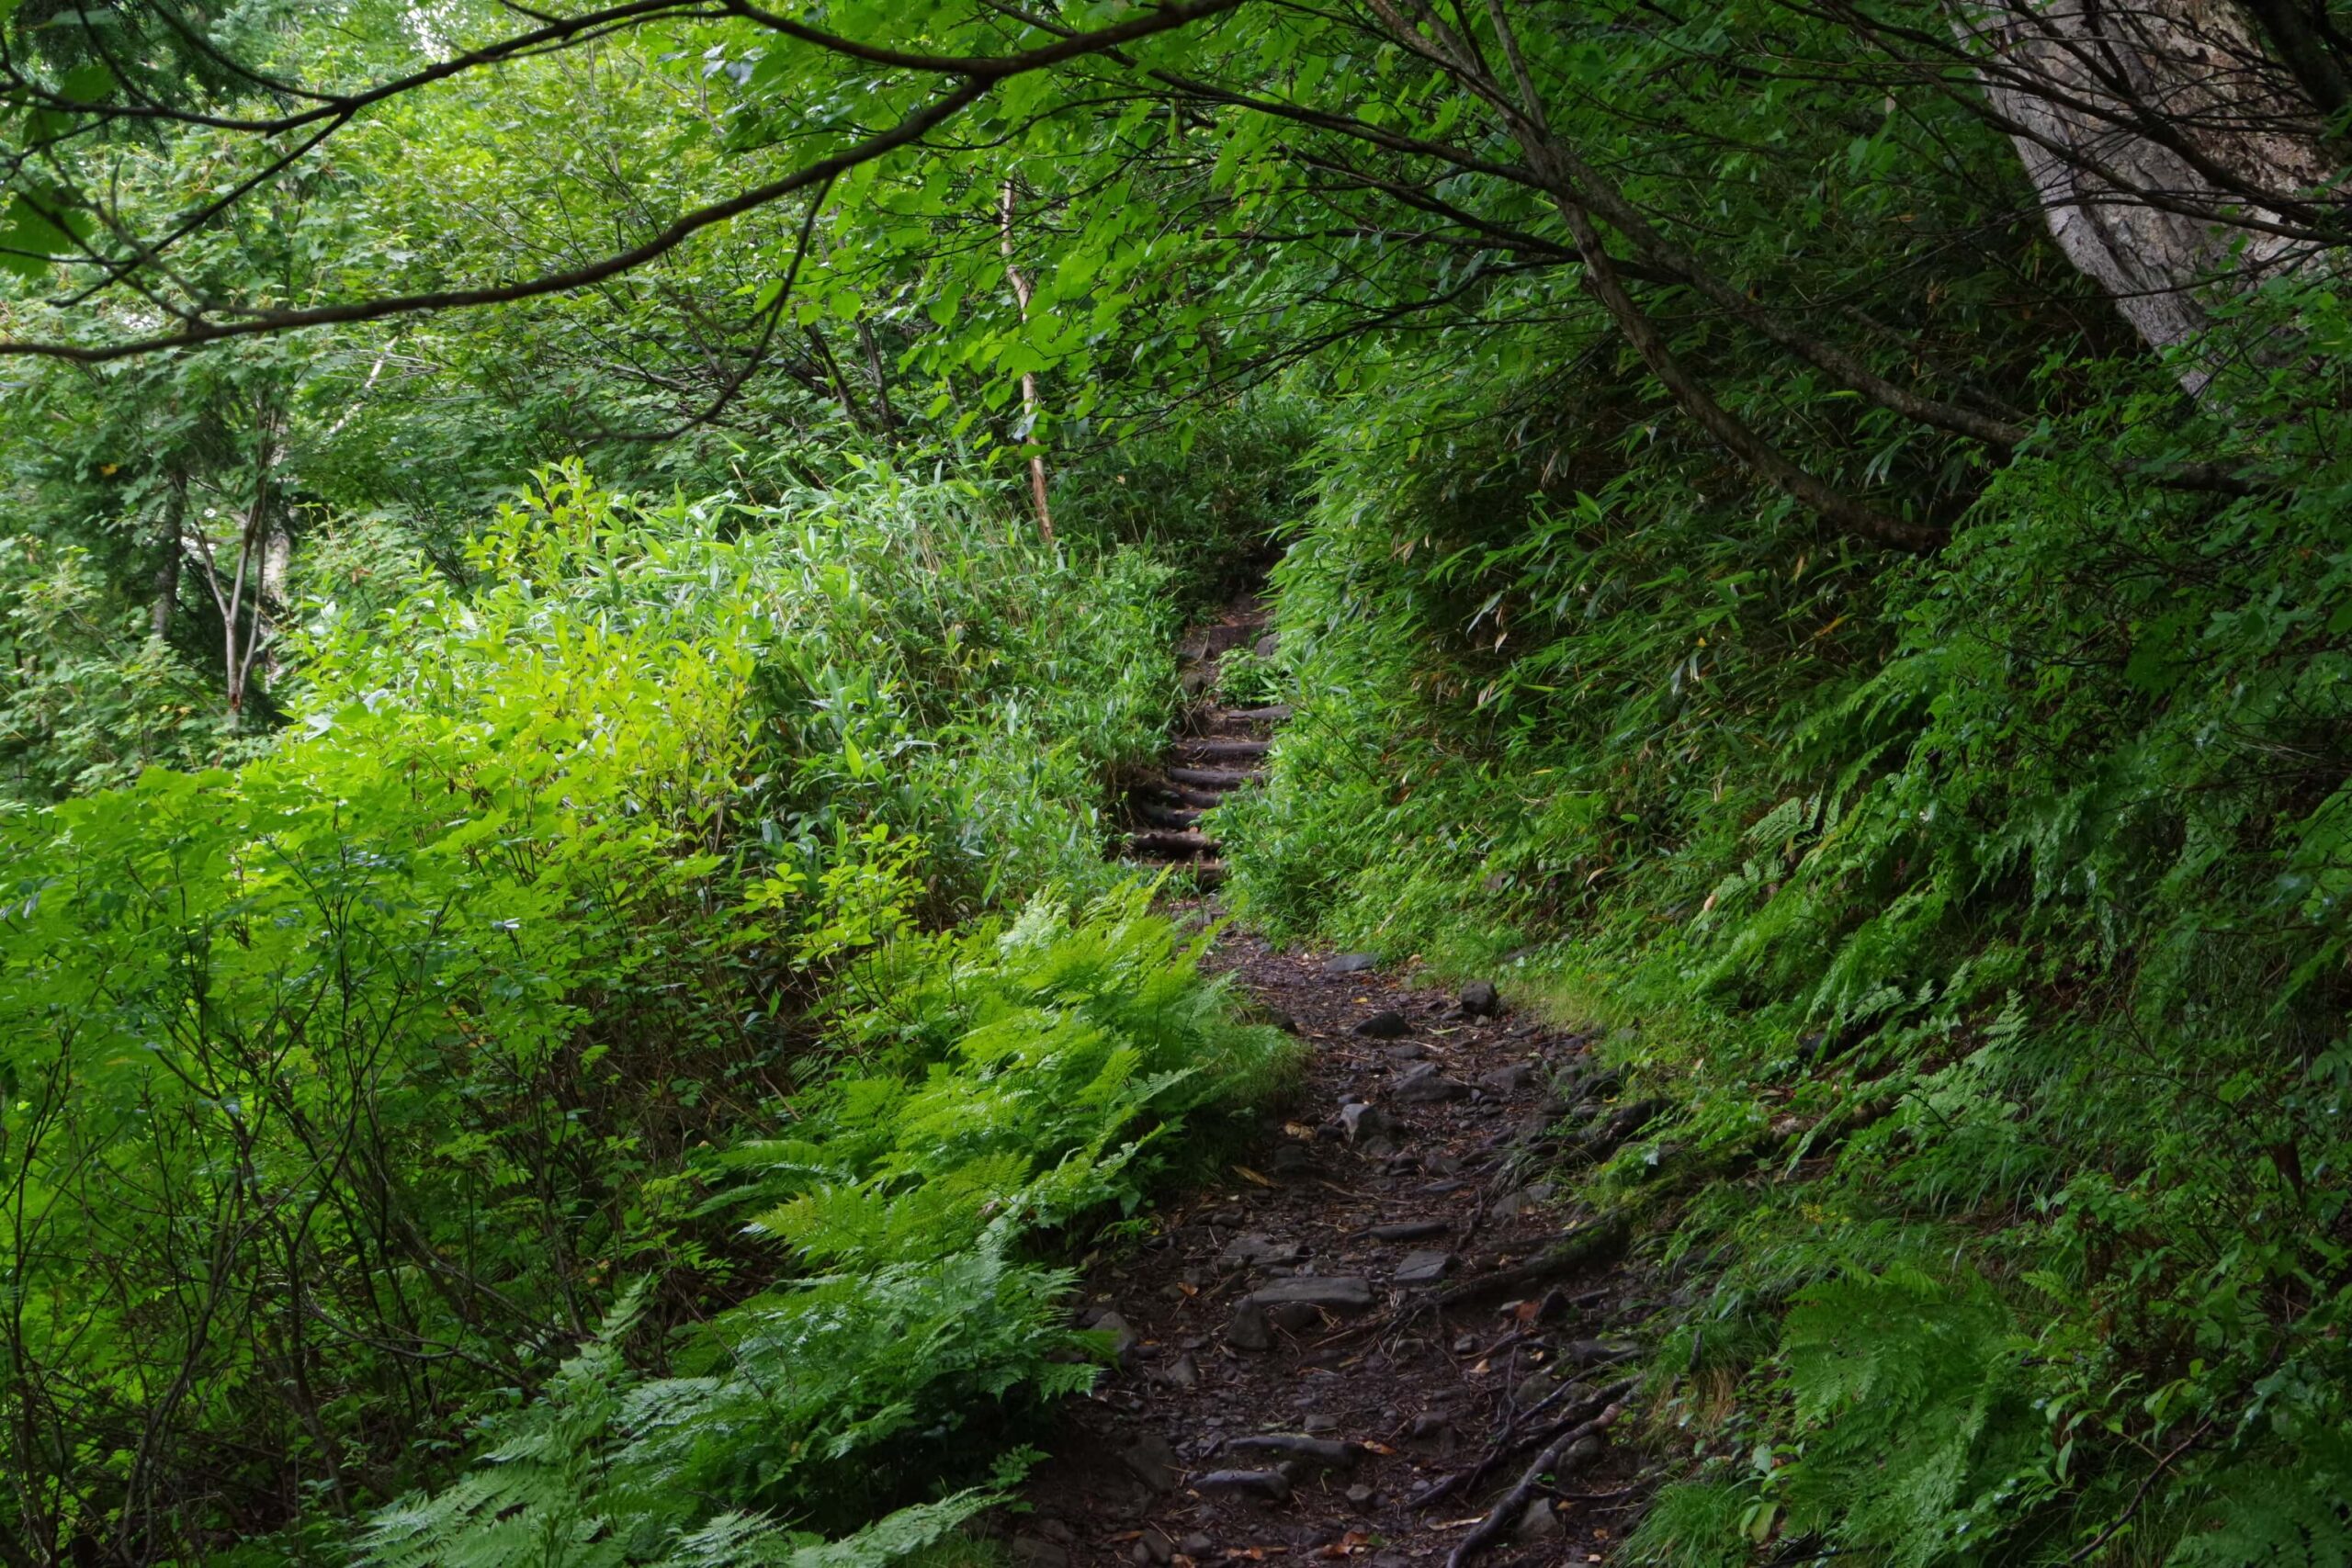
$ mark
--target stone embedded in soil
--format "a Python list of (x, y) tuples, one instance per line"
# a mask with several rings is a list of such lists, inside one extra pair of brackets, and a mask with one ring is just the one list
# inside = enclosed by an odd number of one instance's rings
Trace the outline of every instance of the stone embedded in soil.
[(1399, 1039), (1410, 1032), (1410, 1023), (1402, 1012), (1392, 1009), (1380, 1011), (1355, 1025), (1352, 1032), (1359, 1036), (1375, 1039)]
[(1450, 1417), (1439, 1412), (1426, 1412), (1414, 1417), (1409, 1432), (1410, 1438), (1419, 1440), (1430, 1440), (1442, 1436), (1451, 1428)]
[(1172, 1386), (1188, 1390), (1197, 1386), (1200, 1381), (1200, 1374), (1196, 1359), (1191, 1353), (1185, 1353), (1181, 1355), (1161, 1372), (1162, 1380)]
[(1428, 1054), (1422, 1044), (1407, 1043), (1386, 1048), (1383, 1054), (1390, 1060), (1402, 1063), (1408, 1063), (1420, 1060)]
[(1313, 1170), (1314, 1161), (1312, 1151), (1302, 1143), (1287, 1142), (1271, 1151), (1265, 1161), (1268, 1171), (1274, 1175), (1302, 1174)]
[(1210, 1472), (1196, 1479), (1193, 1486), (1203, 1493), (1220, 1492), (1279, 1502), (1287, 1500), (1291, 1493), (1290, 1482), (1277, 1470), (1227, 1470)]
[(1388, 1092), (1391, 1099), (1400, 1103), (1414, 1104), (1436, 1103), (1467, 1097), (1470, 1087), (1444, 1076), (1435, 1065), (1426, 1063), (1407, 1070), (1390, 1084)]
[(1351, 1276), (1300, 1276), (1271, 1282), (1250, 1294), (1246, 1302), (1265, 1308), (1292, 1303), (1305, 1304), (1341, 1312), (1366, 1311), (1375, 1303), (1375, 1294), (1365, 1279)]
[(1229, 1451), (1252, 1456), (1264, 1455), (1329, 1469), (1352, 1469), (1363, 1453), (1354, 1445), (1320, 1438), (1294, 1434), (1268, 1434), (1232, 1438), (1225, 1446)]
[(1535, 1082), (1537, 1075), (1534, 1067), (1525, 1063), (1515, 1063), (1499, 1067), (1483, 1075), (1477, 1080), (1478, 1086), (1493, 1094), (1507, 1098), (1522, 1093)]
[(1495, 1202), (1493, 1213), (1501, 1218), (1510, 1218), (1539, 1206), (1553, 1196), (1555, 1189), (1549, 1182), (1535, 1182), (1525, 1188), (1508, 1193)]
[(1446, 1234), (1451, 1228), (1450, 1222), (1442, 1219), (1425, 1219), (1377, 1224), (1370, 1228), (1368, 1235), (1374, 1239), (1385, 1242), (1399, 1242), (1423, 1239)]
[(1325, 962), (1322, 967), (1324, 975), (1331, 976), (1341, 976), (1362, 973), (1376, 969), (1379, 962), (1377, 955), (1370, 953), (1348, 953), (1335, 955)]
[(1262, 1351), (1270, 1349), (1273, 1344), (1272, 1329), (1265, 1311), (1253, 1301), (1245, 1300), (1236, 1310), (1225, 1332), (1226, 1343), (1239, 1351)]
[(1063, 1548), (1035, 1536), (1016, 1535), (1011, 1544), (1011, 1555), (1015, 1562), (1024, 1568), (1067, 1568), (1069, 1555)]
[(1258, 1267), (1294, 1262), (1303, 1255), (1303, 1248), (1295, 1242), (1279, 1241), (1250, 1232), (1236, 1238), (1219, 1254), (1217, 1261), (1221, 1269)]
[(1131, 1552), (1131, 1557), (1139, 1566), (1145, 1564), (1166, 1564), (1171, 1562), (1175, 1551), (1174, 1542), (1160, 1529), (1148, 1528), (1139, 1536)]
[(1126, 1467), (1155, 1492), (1166, 1492), (1175, 1488), (1182, 1469), (1177, 1454), (1164, 1438), (1153, 1432), (1145, 1436), (1125, 1450), (1122, 1457)]
[(1461, 1010), (1471, 1016), (1483, 1017), (1497, 1016), (1502, 1009), (1497, 988), (1491, 982), (1478, 980), (1467, 983), (1460, 990), (1457, 999)]
[(1453, 1260), (1451, 1253), (1443, 1250), (1425, 1249), (1409, 1252), (1398, 1265), (1394, 1276), (1395, 1282), (1399, 1285), (1415, 1285), (1433, 1283), (1442, 1279)]
[(1336, 1418), (1328, 1415), (1310, 1413), (1304, 1416), (1301, 1424), (1308, 1434), (1327, 1434), (1337, 1429), (1339, 1424)]
[(1340, 1112), (1340, 1119), (1350, 1144), (1364, 1144), (1379, 1137), (1393, 1140), (1401, 1128), (1393, 1116), (1379, 1108), (1356, 1100), (1342, 1107)]
[(1178, 1551), (1187, 1556), (1197, 1559), (1207, 1555), (1215, 1550), (1215, 1544), (1212, 1539), (1204, 1533), (1194, 1532), (1184, 1536), (1177, 1544)]
[(1521, 1542), (1532, 1542), (1551, 1540), (1564, 1534), (1563, 1528), (1551, 1499), (1547, 1497), (1539, 1497), (1531, 1501), (1513, 1529), (1513, 1539)]
[(1292, 1302), (1273, 1305), (1267, 1314), (1273, 1326), (1286, 1333), (1296, 1335), (1317, 1327), (1322, 1320), (1322, 1309), (1308, 1303)]
[(1091, 1325), (1093, 1332), (1111, 1334), (1114, 1360), (1124, 1365), (1133, 1360), (1139, 1341), (1136, 1334), (1124, 1317), (1115, 1311), (1104, 1311), (1098, 1315)]

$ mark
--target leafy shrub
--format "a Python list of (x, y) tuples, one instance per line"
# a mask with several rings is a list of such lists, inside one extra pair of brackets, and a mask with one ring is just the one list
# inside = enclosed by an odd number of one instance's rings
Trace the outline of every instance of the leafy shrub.
[[(0, 896), (1, 1251), (11, 1271), (6, 1464), (40, 1483), (0, 1498), (0, 1529), (44, 1551), (186, 1556), (284, 1524), (305, 1503), (345, 1513), (447, 1467), (449, 1431), (543, 1384), (636, 1273), (656, 1276), (639, 1337), (652, 1342), (699, 1297), (736, 1302), (782, 1265), (703, 1205), (719, 1149), (828, 1100), (846, 1043), (820, 1041), (808, 1010), (878, 949), (930, 950), (919, 931), (1059, 883), (1082, 896), (1116, 886), (1096, 813), (1113, 769), (1159, 742), (1173, 690), (1160, 568), (1011, 544), (977, 491), (890, 476), (764, 508), (638, 503), (554, 472), (467, 546), (468, 584), (376, 556), (364, 600), (319, 604), (300, 642), (299, 724), (234, 773), (158, 770), (2, 825), (9, 870)], [(1060, 1277), (986, 1235), (954, 1228), (928, 1247), (848, 1247), (842, 1279), (736, 1307), (725, 1337), (674, 1348), (689, 1381), (649, 1383), (719, 1418), (795, 1338), (827, 1343), (805, 1455), (747, 1456), (731, 1481), (747, 1509), (840, 1496), (839, 1534), (864, 1524), (842, 1478), (871, 1478), (879, 1508), (939, 1479), (917, 1438), (959, 1409), (1069, 1384), (1068, 1331), (1051, 1321)], [(1033, 1136), (1001, 1129), (995, 1156), (1036, 1161), (1030, 1224), (1136, 1194), (1150, 1128), (1242, 1088), (1253, 1046), (1130, 901), (1080, 958), (1041, 935), (1059, 917), (1034, 913), (994, 962), (1093, 966), (1102, 986), (1044, 1054), (1013, 1041), (970, 1082), (1026, 1107), (1023, 1071), (1076, 1092)], [(543, 1450), (622, 1384), (589, 1361), (562, 1415), (512, 1428)], [(566, 1451), (600, 1474), (616, 1448), (656, 1440), (634, 1416)], [(844, 1182), (886, 1202), (906, 1180), (834, 1151)], [(717, 1514), (628, 1539), (630, 1553), (681, 1551)], [(548, 1540), (608, 1506), (600, 1493), (544, 1516)], [(1035, 1021), (1064, 1007), (1044, 976), (1023, 981)], [(879, 1317), (838, 1313), (869, 1275)], [(1148, 999), (1149, 1018), (1120, 1012), (1118, 987)], [(958, 1316), (985, 1283), (999, 1312)], [(931, 1335), (923, 1365), (890, 1361)]]

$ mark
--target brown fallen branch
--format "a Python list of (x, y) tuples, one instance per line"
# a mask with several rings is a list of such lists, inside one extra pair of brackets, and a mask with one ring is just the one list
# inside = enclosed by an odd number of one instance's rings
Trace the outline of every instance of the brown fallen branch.
[(1546, 1280), (1575, 1270), (1589, 1263), (1612, 1258), (1631, 1241), (1631, 1224), (1623, 1214), (1614, 1213), (1593, 1220), (1570, 1232), (1561, 1242), (1522, 1263), (1466, 1279), (1446, 1289), (1437, 1297), (1440, 1307), (1449, 1307), (1501, 1291)]
[(1623, 1404), (1613, 1403), (1591, 1419), (1564, 1432), (1540, 1453), (1511, 1489), (1449, 1554), (1445, 1568), (1460, 1568), (1506, 1532), (1523, 1516), (1528, 1505), (1544, 1486), (1544, 1476), (1568, 1472), (1587, 1463), (1601, 1450), (1602, 1436), (1623, 1412)]

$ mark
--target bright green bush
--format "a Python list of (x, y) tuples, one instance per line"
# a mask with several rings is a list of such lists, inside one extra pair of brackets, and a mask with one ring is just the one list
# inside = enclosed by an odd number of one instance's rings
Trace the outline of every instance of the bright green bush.
[[(1011, 538), (977, 491), (887, 475), (769, 507), (640, 503), (552, 473), (468, 545), (464, 584), (378, 557), (358, 600), (318, 604), (300, 643), (299, 723), (239, 770), (144, 774), (7, 822), (0, 914), (0, 1252), (10, 1272), (5, 1465), (35, 1483), (0, 1497), (0, 1528), (40, 1550), (187, 1557), (243, 1536), (247, 1560), (300, 1508), (331, 1518), (448, 1471), (464, 1430), (496, 1432), (490, 1467), (440, 1497), (382, 1517), (371, 1551), (495, 1561), (526, 1535), (560, 1562), (568, 1540), (637, 1561), (763, 1561), (812, 1547), (752, 1514), (842, 1537), (844, 1561), (915, 1548), (967, 1510), (1022, 1408), (1089, 1376), (1060, 1309), (1066, 1280), (1023, 1238), (1136, 1203), (1168, 1127), (1262, 1090), (1276, 1068), (1272, 1036), (1237, 1028), (1174, 933), (1125, 892), (1071, 919), (1035, 889), (1091, 900), (1119, 886), (1097, 812), (1114, 768), (1159, 744), (1173, 692), (1164, 571), (1139, 557), (1049, 553)], [(741, 1219), (799, 1201), (825, 1223), (745, 1235)], [(659, 1281), (570, 1365), (633, 1277)], [(924, 934), (989, 908), (1027, 910), (963, 937)], [(940, 1439), (967, 1417), (989, 1429), (959, 1451)], [(881, 974), (895, 1012), (866, 1010)]]

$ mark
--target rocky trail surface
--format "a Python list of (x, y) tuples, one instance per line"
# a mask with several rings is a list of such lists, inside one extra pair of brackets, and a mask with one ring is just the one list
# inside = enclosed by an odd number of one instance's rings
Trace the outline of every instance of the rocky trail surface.
[[(1235, 1562), (1354, 1562), (1369, 1568), (1606, 1562), (1645, 1497), (1636, 1464), (1611, 1429), (1630, 1422), (1632, 1340), (1613, 1329), (1644, 1317), (1643, 1281), (1622, 1262), (1623, 1232), (1578, 1219), (1554, 1187), (1562, 1171), (1603, 1156), (1635, 1126), (1586, 1053), (1589, 1038), (1516, 1015), (1494, 986), (1476, 982), (1453, 996), (1408, 987), (1366, 954), (1281, 953), (1250, 934), (1229, 930), (1208, 961), (1308, 1047), (1296, 1096), (1208, 1186), (1170, 1201), (1142, 1243), (1096, 1261), (1085, 1278), (1083, 1320), (1116, 1336), (1120, 1362), (1090, 1397), (1069, 1403), (1012, 1528), (1022, 1568), (1201, 1567)], [(1230, 614), (1204, 642), (1244, 647), (1257, 633), (1250, 615)], [(1169, 856), (1215, 866), (1215, 843), (1204, 841)], [(1167, 777), (1192, 767), (1185, 745), (1221, 730), (1193, 726)]]

